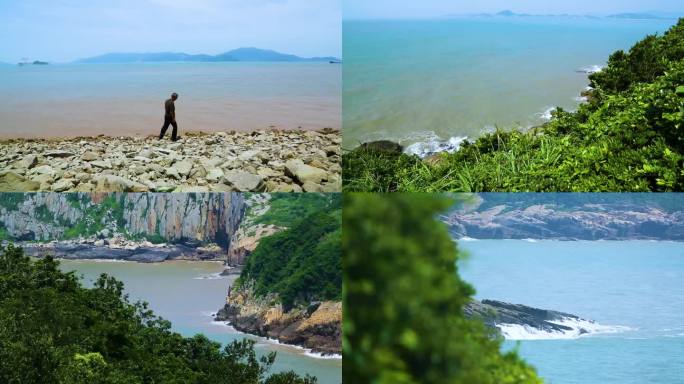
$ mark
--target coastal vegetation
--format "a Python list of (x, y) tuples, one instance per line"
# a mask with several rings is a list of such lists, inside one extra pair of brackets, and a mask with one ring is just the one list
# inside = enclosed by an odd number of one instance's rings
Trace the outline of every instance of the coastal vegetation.
[(524, 362), (515, 351), (501, 352), (501, 337), (480, 321), (467, 319), (464, 314), (464, 307), (471, 302), (474, 289), (459, 277), (456, 261), (463, 256), (449, 235), (446, 226), (434, 219), (454, 204), (452, 200), (439, 195), (417, 194), (347, 194), (345, 198), (342, 244), (345, 253), (344, 270), (343, 376), (346, 381), (356, 383), (459, 383), (478, 384), (541, 383), (533, 368)]
[(345, 191), (465, 191), (550, 191), (595, 192), (612, 191), (630, 192), (641, 191), (684, 191), (684, 18), (662, 35), (649, 36), (634, 45), (628, 52), (618, 51), (611, 55), (605, 68), (589, 77), (591, 89), (587, 94), (588, 100), (572, 113), (557, 107), (548, 123), (528, 130), (499, 130), (484, 135), (472, 142), (465, 142), (456, 153), (442, 153), (424, 159), (382, 146), (365, 145), (343, 155), (343, 178)]
[(101, 275), (92, 288), (85, 288), (74, 272), (64, 273), (59, 268), (59, 263), (50, 257), (34, 261), (24, 255), (21, 248), (10, 245), (0, 248), (0, 383), (108, 383), (150, 383), (311, 384), (317, 381), (312, 377), (302, 377), (291, 371), (269, 375), (269, 370), (276, 358), (275, 352), (258, 358), (251, 340), (236, 341), (224, 347), (200, 335), (188, 338), (172, 331), (170, 322), (157, 316), (142, 302), (131, 303), (124, 291), (124, 284), (105, 274)]
[(235, 288), (240, 288), (253, 283), (254, 295), (259, 296), (277, 294), (286, 311), (296, 305), (307, 305), (312, 301), (341, 300), (342, 280), (341, 263), (342, 258), (341, 247), (341, 194), (308, 194), (283, 194), (273, 195), (270, 210), (258, 219), (267, 224), (287, 225), (287, 229), (262, 239), (247, 259), (240, 276), (235, 284)]

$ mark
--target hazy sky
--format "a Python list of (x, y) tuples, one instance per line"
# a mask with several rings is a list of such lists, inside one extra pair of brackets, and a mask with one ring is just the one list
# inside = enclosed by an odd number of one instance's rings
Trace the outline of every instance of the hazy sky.
[(252, 46), (305, 56), (341, 56), (341, 0), (335, 0), (0, 0), (0, 61), (15, 62), (22, 58), (63, 62), (110, 52), (153, 52), (166, 51), (217, 54), (239, 47)]
[(575, 14), (592, 14), (601, 15), (626, 12), (642, 12), (647, 11), (676, 12), (684, 10), (681, 0), (545, 0), (523, 0), (519, 1), (501, 0), (484, 0), (470, 1), (448, 0), (343, 0), (343, 15), (345, 19), (368, 18), (408, 18), (437, 17), (451, 14), (494, 13), (506, 9), (522, 13), (545, 14), (551, 13), (556, 14), (564, 13)]

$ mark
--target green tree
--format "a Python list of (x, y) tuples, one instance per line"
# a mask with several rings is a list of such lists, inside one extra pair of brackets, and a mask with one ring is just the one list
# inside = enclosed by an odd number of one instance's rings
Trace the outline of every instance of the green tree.
[(73, 272), (65, 273), (58, 268), (58, 262), (49, 257), (35, 261), (25, 256), (22, 249), (10, 245), (0, 248), (0, 382), (9, 384), (56, 383), (90, 383), (115, 384), (131, 383), (264, 384), (314, 384), (316, 379), (308, 376), (302, 377), (292, 372), (267, 375), (276, 357), (275, 353), (257, 358), (253, 340), (236, 341), (224, 347), (202, 335), (186, 338), (172, 331), (170, 322), (156, 316), (144, 302), (130, 303), (121, 282), (103, 273), (91, 289), (84, 288)]
[(480, 322), (464, 318), (463, 309), (475, 290), (459, 278), (456, 263), (460, 253), (444, 226), (434, 218), (452, 205), (452, 201), (439, 195), (409, 194), (350, 194), (345, 196), (343, 223), (344, 276), (343, 369), (344, 381), (352, 383), (419, 383), (482, 384), (541, 383), (533, 368), (522, 361), (515, 352), (501, 353), (501, 339)]

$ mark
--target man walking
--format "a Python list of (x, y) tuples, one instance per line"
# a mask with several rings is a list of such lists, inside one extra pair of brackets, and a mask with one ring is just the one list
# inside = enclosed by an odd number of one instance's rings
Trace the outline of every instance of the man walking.
[(165, 112), (164, 121), (159, 137), (160, 141), (164, 136), (169, 126), (171, 124), (173, 128), (171, 137), (172, 141), (176, 141), (180, 138), (177, 137), (177, 127), (175, 111), (175, 106), (174, 102), (178, 99), (178, 94), (174, 92), (171, 96), (171, 98), (166, 100), (164, 104), (165, 108)]

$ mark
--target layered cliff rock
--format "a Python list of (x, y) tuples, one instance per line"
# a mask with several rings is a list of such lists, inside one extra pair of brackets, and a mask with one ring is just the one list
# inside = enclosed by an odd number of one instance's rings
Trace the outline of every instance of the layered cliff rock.
[(672, 197), (635, 194), (634, 196), (606, 194), (479, 194), (473, 200), (441, 217), (455, 238), (468, 237), (483, 239), (528, 239), (583, 240), (625, 240), (636, 239), (684, 241), (684, 203), (681, 199), (679, 203)]
[(295, 307), (286, 312), (281, 304), (277, 302), (277, 296), (271, 295), (264, 297), (257, 297), (251, 293), (251, 289), (243, 289), (239, 291), (230, 293), (223, 308), (219, 310), (215, 317), (215, 321), (226, 321), (239, 331), (275, 339), (283, 343), (300, 346), (325, 355), (341, 353), (341, 345), (342, 303), (330, 301), (312, 303), (306, 307)]
[(200, 244), (216, 243), (226, 249), (230, 246), (230, 240), (239, 227), (245, 209), (244, 198), (241, 193), (202, 193), (180, 194), (124, 193), (57, 193), (16, 194), (4, 193), (0, 210), (0, 224), (9, 240), (20, 241), (56, 241), (80, 238), (96, 238), (107, 239), (118, 236), (130, 239), (147, 239), (156, 242)]

